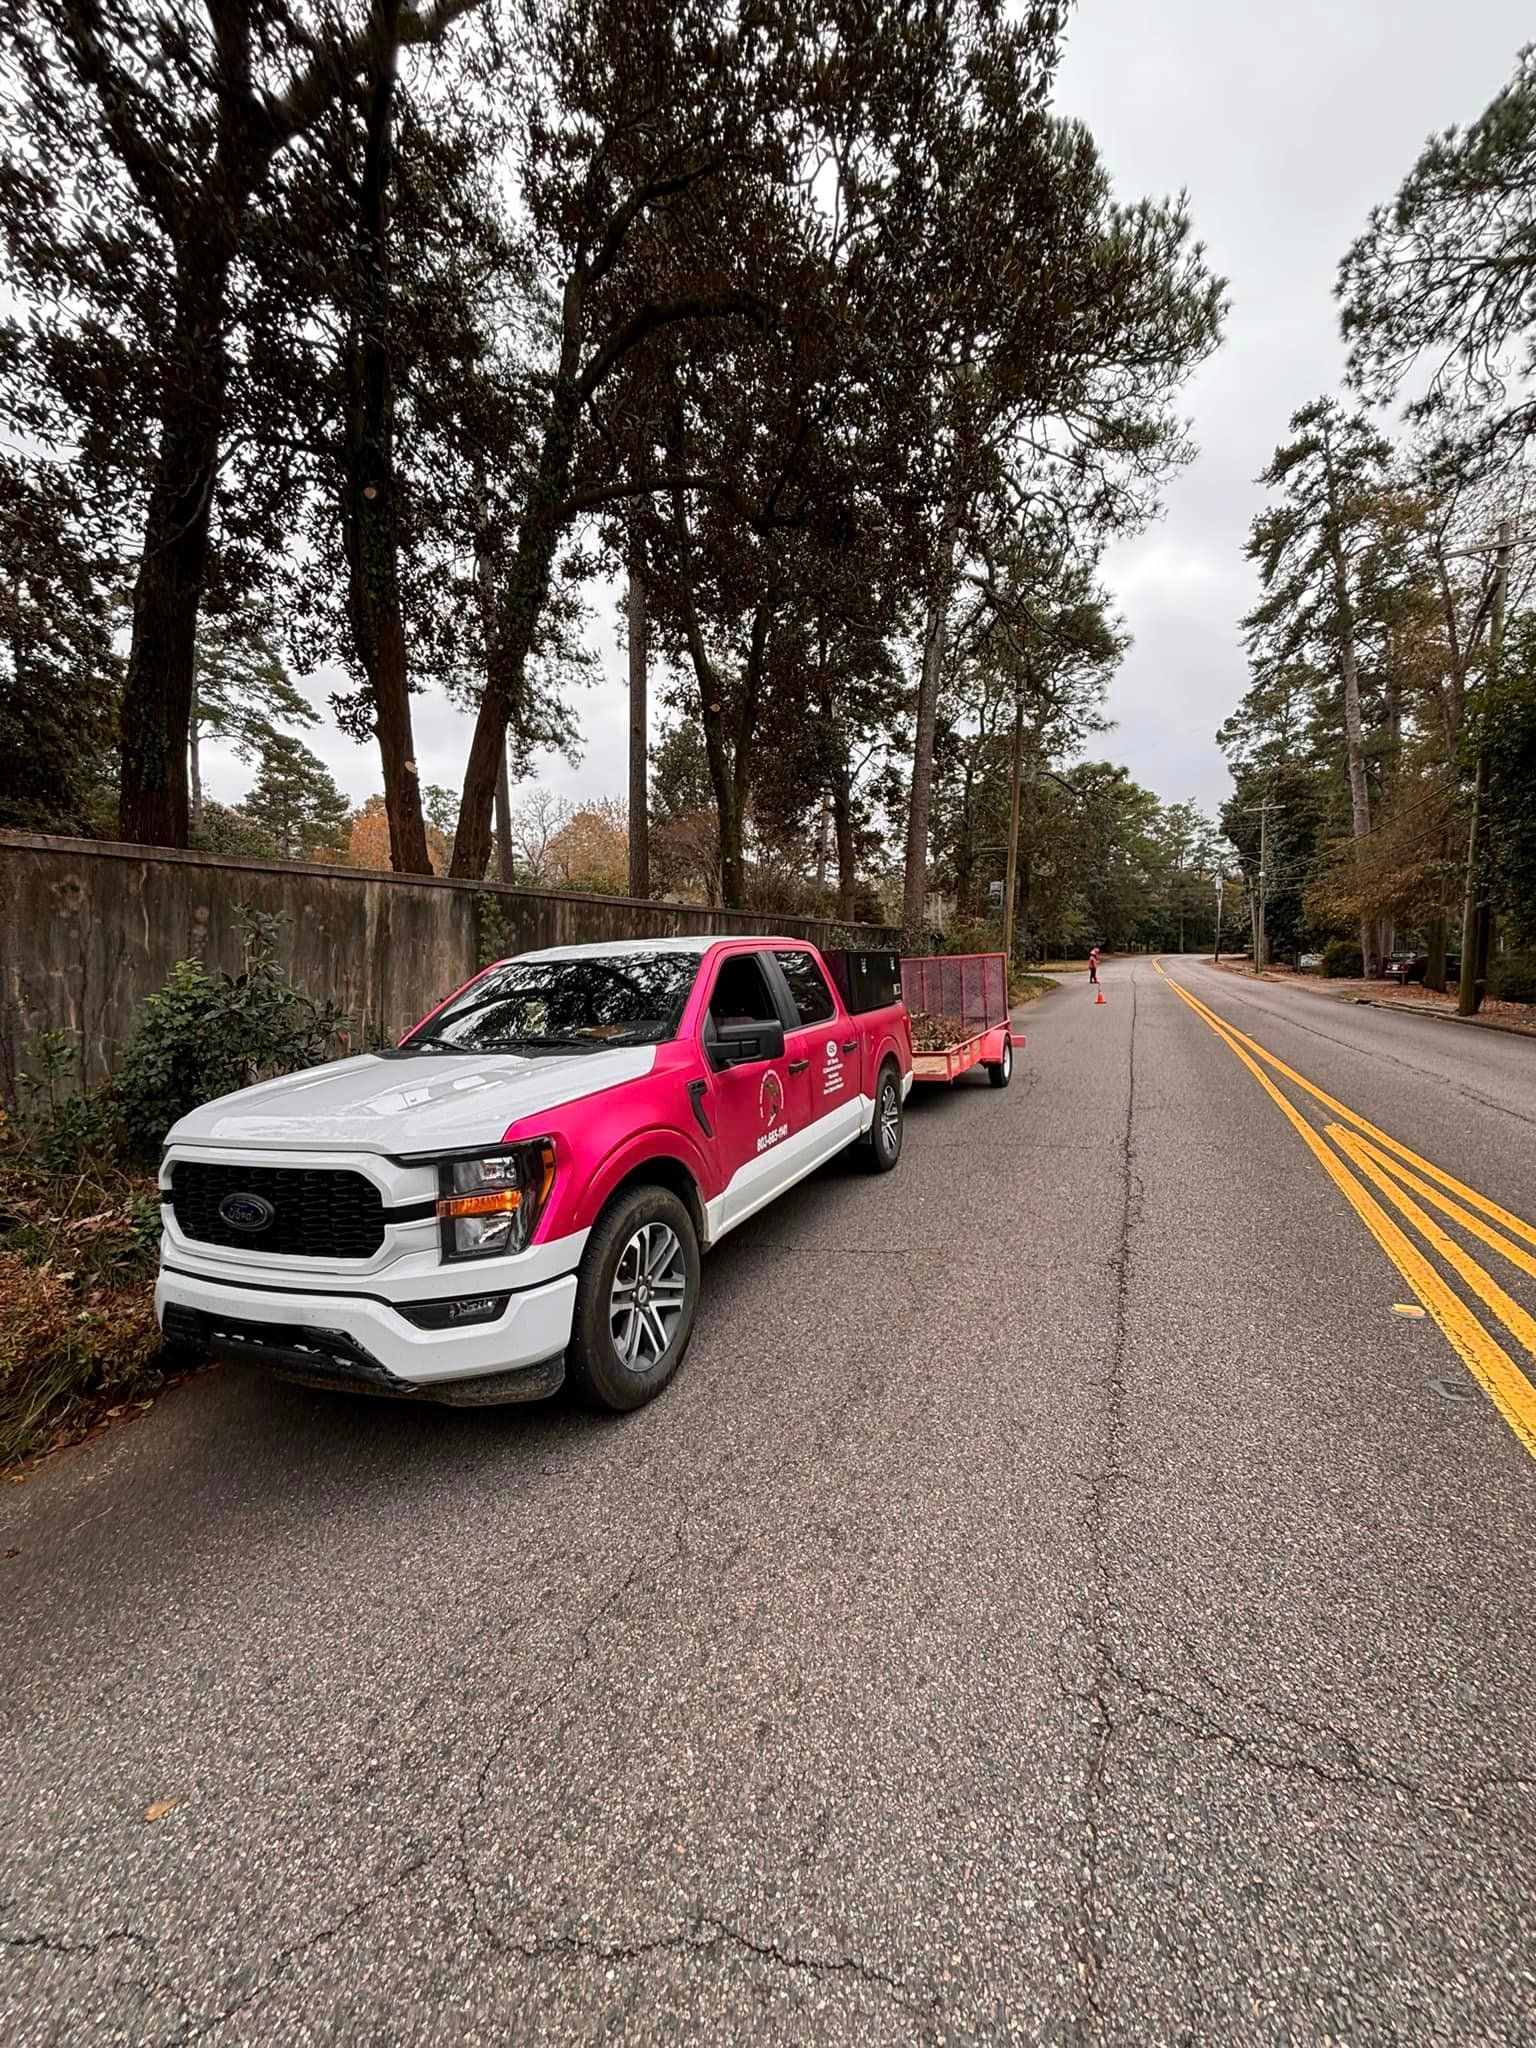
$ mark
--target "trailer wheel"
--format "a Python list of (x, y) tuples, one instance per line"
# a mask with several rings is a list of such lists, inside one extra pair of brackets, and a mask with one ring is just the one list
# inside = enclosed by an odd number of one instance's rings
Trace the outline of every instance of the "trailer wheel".
[(990, 1085), (995, 1088), (1006, 1088), (1010, 1083), (1012, 1071), (1013, 1055), (1011, 1036), (1005, 1036), (1003, 1044), (1002, 1057), (998, 1062), (987, 1064), (987, 1074)]
[(667, 1187), (642, 1184), (615, 1198), (593, 1228), (581, 1260), (567, 1371), (574, 1388), (590, 1405), (621, 1413), (639, 1408), (660, 1393), (677, 1370), (690, 1341), (700, 1290), (700, 1254), (694, 1221), (685, 1203)]
[(887, 1173), (897, 1165), (901, 1153), (904, 1123), (904, 1107), (898, 1070), (893, 1061), (888, 1061), (881, 1067), (877, 1084), (874, 1115), (866, 1147), (866, 1163), (874, 1173)]

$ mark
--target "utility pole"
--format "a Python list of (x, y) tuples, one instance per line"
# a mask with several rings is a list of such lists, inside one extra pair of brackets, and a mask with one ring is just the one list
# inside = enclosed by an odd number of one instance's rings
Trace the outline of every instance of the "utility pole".
[(1223, 876), (1218, 871), (1215, 881), (1216, 904), (1214, 958), (1218, 963), (1220, 958), (1223, 894)]
[(1248, 806), (1248, 815), (1257, 812), (1261, 819), (1261, 834), (1257, 892), (1251, 907), (1254, 933), (1254, 970), (1257, 974), (1264, 967), (1267, 945), (1268, 817), (1270, 810), (1280, 808), (1275, 799), (1267, 797), (1258, 806)]
[[(1487, 966), (1478, 956), (1486, 936), (1478, 871), (1482, 814), (1487, 794), (1488, 766), (1485, 748), (1479, 746), (1476, 760), (1463, 897), (1462, 934), (1458, 1011), (1464, 1017), (1478, 1014), (1485, 988), (1479, 969)], [(1512, 522), (1507, 518), (1500, 521), (1495, 545), (1496, 563), (1490, 619), (1489, 649), (1491, 662), (1496, 665), (1501, 650), (1504, 632), (1509, 560), (1514, 541)]]
[(1261, 835), (1259, 881), (1259, 933), (1255, 964), (1255, 974), (1261, 972), (1264, 965), (1267, 948), (1267, 888), (1268, 870), (1267, 847), (1267, 820), (1271, 800), (1265, 799), (1260, 808), (1261, 822)]
[(1002, 927), (1002, 948), (1005, 960), (1011, 964), (1018, 867), (1018, 847), (1020, 824), (1023, 740), (1023, 691), (1016, 689), (1010, 777), (1010, 819), (1005, 869)]

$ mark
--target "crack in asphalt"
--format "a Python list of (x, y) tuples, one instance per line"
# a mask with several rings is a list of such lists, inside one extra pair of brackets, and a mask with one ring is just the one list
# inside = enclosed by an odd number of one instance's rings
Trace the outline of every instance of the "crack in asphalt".
[[(1303, 1774), (1332, 1785), (1369, 1786), (1397, 1791), (1418, 1800), (1424, 1788), (1417, 1782), (1372, 1765), (1362, 1755), (1351, 1736), (1292, 1718), (1292, 1724), (1335, 1743), (1342, 1756), (1333, 1765), (1308, 1754), (1299, 1743), (1289, 1742), (1260, 1728), (1246, 1729), (1225, 1724), (1201, 1702), (1181, 1695), (1144, 1677), (1116, 1666), (1115, 1676), (1123, 1686), (1140, 1697), (1148, 1717), (1175, 1728), (1199, 1742), (1218, 1743), (1246, 1761), (1273, 1770)], [(1249, 1710), (1263, 1715), (1269, 1710), (1258, 1708)]]
[(1114, 1302), (1110, 1351), (1104, 1381), (1104, 1454), (1100, 1470), (1087, 1476), (1088, 1496), (1084, 1520), (1091, 1558), (1094, 1589), (1087, 1618), (1088, 1680), (1078, 1697), (1086, 1700), (1090, 1717), (1090, 1742), (1085, 1774), (1077, 1891), (1072, 1917), (1072, 1944), (1077, 1962), (1078, 1995), (1073, 2024), (1076, 2040), (1089, 2042), (1103, 2037), (1105, 1939), (1100, 1898), (1102, 1813), (1105, 1800), (1109, 1752), (1116, 1730), (1112, 1700), (1116, 1671), (1111, 1635), (1114, 1603), (1106, 1536), (1107, 1496), (1128, 1479), (1121, 1460), (1125, 1420), (1125, 1367), (1128, 1345), (1131, 1244), (1143, 1196), (1135, 1165), (1135, 1144), (1137, 982), (1132, 978), (1127, 1101), (1121, 1145), (1122, 1204), (1112, 1266)]
[[(620, 1603), (654, 1558), (641, 1557), (631, 1566), (617, 1586), (592, 1608), (577, 1632), (576, 1643), (554, 1683), (534, 1701), (508, 1718), (479, 1766), (472, 1795), (458, 1807), (453, 1820), (423, 1853), (414, 1854), (382, 1883), (333, 1920), (278, 1950), (259, 1980), (188, 2033), (185, 2027), (166, 2039), (166, 2048), (176, 2043), (200, 2040), (253, 2006), (275, 1988), (291, 1964), (368, 1915), (417, 1874), (436, 1864), (457, 1838), (456, 1872), (470, 1903), (472, 1924), (483, 1939), (499, 1940), (482, 1911), (480, 1890), (471, 1873), (467, 1836), (468, 1820), (487, 1798), (490, 1775), (520, 1726), (541, 1714), (592, 1657), (591, 1633)], [(502, 1636), (532, 1620), (540, 1611), (540, 1602), (504, 1624)], [(673, 1562), (683, 1551), (682, 1532), (684, 1518), (680, 1516), (673, 1533), (673, 1544), (663, 1562)]]
[(20, 1949), (39, 1949), (49, 1953), (91, 1956), (114, 1944), (125, 1943), (148, 1948), (154, 1945), (149, 1937), (127, 1928), (109, 1931), (94, 1941), (76, 1941), (46, 1932), (16, 1935), (0, 1933), (0, 1947)]
[(393, 1873), (383, 1884), (347, 1909), (333, 1921), (278, 1950), (265, 1974), (240, 1996), (188, 2032), (184, 2023), (179, 2033), (165, 2037), (167, 2045), (200, 2040), (250, 2008), (274, 1988), (292, 1962), (340, 1934), (348, 1926), (372, 1912), (386, 1898), (434, 1859), (424, 1855), (412, 1858)]
[(611, 1962), (633, 1962), (654, 1954), (683, 1949), (710, 1951), (728, 1942), (785, 1970), (824, 1976), (849, 1975), (885, 1994), (911, 2011), (938, 2011), (938, 1994), (931, 1988), (919, 1995), (903, 1980), (857, 1957), (843, 1954), (820, 1956), (786, 1948), (779, 1943), (759, 1940), (714, 1915), (703, 1914), (672, 1932), (626, 1941), (610, 1941), (598, 1936), (570, 1932), (503, 1944), (510, 1952), (536, 1959), (562, 1954), (580, 1954)]
[(497, 1944), (500, 1938), (482, 1910), (482, 1891), (472, 1874), (468, 1835), (469, 1821), (486, 1803), (491, 1775), (504, 1755), (518, 1728), (540, 1716), (573, 1681), (579, 1669), (592, 1661), (592, 1634), (601, 1622), (614, 1612), (646, 1571), (675, 1563), (685, 1552), (683, 1532), (687, 1517), (685, 1510), (676, 1516), (670, 1548), (661, 1560), (645, 1552), (635, 1559), (618, 1584), (591, 1610), (577, 1632), (576, 1644), (553, 1682), (535, 1701), (508, 1719), (482, 1759), (471, 1797), (461, 1805), (456, 1817), (458, 1874), (470, 1901), (472, 1922), (483, 1937)]

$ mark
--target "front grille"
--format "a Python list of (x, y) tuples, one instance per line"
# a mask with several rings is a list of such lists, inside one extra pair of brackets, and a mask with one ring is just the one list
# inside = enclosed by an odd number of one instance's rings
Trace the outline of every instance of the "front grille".
[[(180, 1160), (172, 1168), (171, 1205), (182, 1233), (190, 1239), (272, 1255), (367, 1259), (384, 1243), (385, 1219), (382, 1195), (375, 1183), (351, 1170), (256, 1167)], [(272, 1208), (271, 1220), (260, 1230), (243, 1230), (231, 1226), (220, 1213), (220, 1204), (237, 1195), (257, 1196)]]

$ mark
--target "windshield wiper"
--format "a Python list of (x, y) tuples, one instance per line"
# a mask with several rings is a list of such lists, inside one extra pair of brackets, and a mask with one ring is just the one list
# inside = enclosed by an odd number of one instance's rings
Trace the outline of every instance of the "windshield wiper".
[(492, 1041), (466, 1044), (431, 1034), (423, 1034), (414, 1037), (401, 1046), (388, 1049), (397, 1054), (406, 1054), (420, 1050), (436, 1051), (468, 1055), (484, 1055), (525, 1049), (573, 1049), (586, 1052), (605, 1049), (608, 1042), (583, 1035), (539, 1034), (510, 1034)]
[(556, 1034), (518, 1034), (508, 1036), (493, 1046), (486, 1046), (483, 1050), (503, 1050), (526, 1046), (572, 1048), (583, 1050), (602, 1050), (603, 1041), (584, 1035)]

